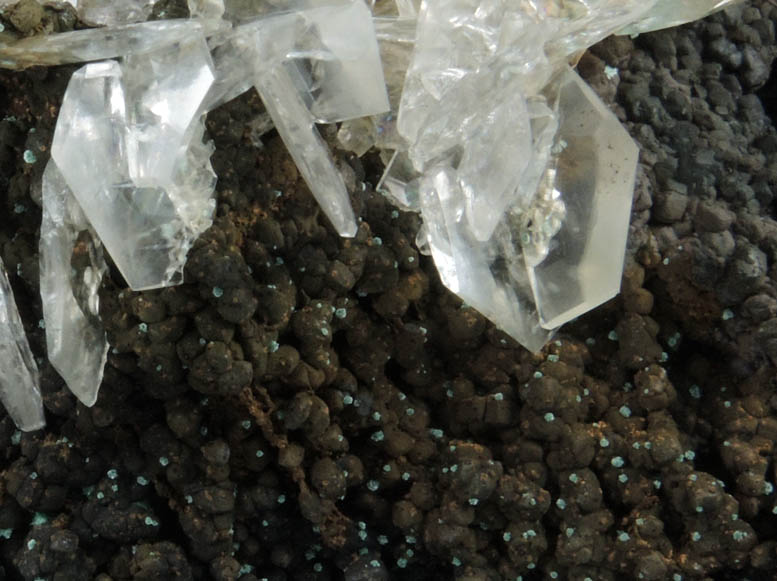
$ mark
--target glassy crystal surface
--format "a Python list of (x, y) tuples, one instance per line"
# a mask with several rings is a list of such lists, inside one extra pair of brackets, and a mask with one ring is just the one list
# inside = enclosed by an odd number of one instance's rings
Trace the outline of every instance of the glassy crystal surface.
[[(52, 145), (52, 156), (88, 219), (130, 286), (136, 291), (180, 283), (187, 252), (200, 233), (209, 226), (215, 205), (212, 195), (216, 180), (208, 161), (213, 148), (201, 142), (203, 127), (201, 105), (214, 77), (210, 58), (201, 35), (194, 35), (147, 54), (129, 58), (123, 67), (114, 61), (92, 62), (74, 73), (64, 97)], [(186, 68), (176, 65), (183, 62)]]
[[(550, 329), (557, 327), (607, 301), (619, 292), (639, 149), (614, 115), (583, 80), (571, 70), (567, 70), (560, 81), (558, 142), (560, 151), (554, 164), (555, 179), (549, 187), (551, 194), (541, 191), (546, 200), (541, 211), (531, 217), (539, 235), (533, 233), (530, 242), (524, 245), (529, 255), (536, 254), (532, 247), (541, 244), (548, 247), (542, 260), (529, 266), (532, 287), (543, 327)], [(565, 206), (562, 216), (552, 202), (558, 195)], [(554, 231), (552, 236), (542, 237), (542, 228)]]
[(215, 78), (210, 52), (202, 34), (196, 34), (183, 41), (172, 43), (158, 50), (128, 55), (122, 63), (122, 79), (126, 102), (131, 104), (130, 130), (126, 140), (129, 175), (134, 184), (141, 186), (169, 185), (176, 163), (191, 140), (191, 131), (197, 130), (195, 121), (201, 114), (202, 103)]
[(370, 12), (362, 0), (352, 0), (331, 5), (317, 6), (261, 19), (237, 28), (236, 35), (251, 38), (254, 44), (253, 65), (257, 72), (283, 63), (307, 107), (317, 122), (330, 123), (386, 112), (389, 108), (377, 42)]
[(406, 153), (402, 151), (394, 151), (386, 165), (385, 170), (381, 179), (376, 187), (376, 191), (382, 193), (392, 199), (395, 204), (406, 210), (415, 211), (420, 211), (419, 192), (419, 185), (420, 177), (414, 168)]
[(99, 319), (99, 305), (98, 290), (107, 266), (103, 258), (101, 246), (54, 161), (50, 160), (44, 172), (42, 193), (43, 209), (40, 244), (40, 290), (45, 326), (48, 357), (53, 366), (63, 378), (71, 391), (84, 405), (91, 406), (96, 401), (108, 352), (108, 343), (104, 329)]
[(39, 429), (45, 425), (42, 402), (39, 386), (38, 369), (30, 349), (3, 262), (0, 259), (0, 365), (2, 369), (0, 376), (0, 399), (9, 415), (20, 430), (27, 431)]
[(352, 237), (356, 234), (357, 226), (346, 188), (341, 175), (335, 166), (327, 147), (316, 130), (313, 118), (283, 67), (276, 67), (256, 77), (256, 87), (267, 109), (274, 121), (276, 129), (286, 145), (301, 174), (309, 186), (312, 193), (336, 230), (343, 236)]

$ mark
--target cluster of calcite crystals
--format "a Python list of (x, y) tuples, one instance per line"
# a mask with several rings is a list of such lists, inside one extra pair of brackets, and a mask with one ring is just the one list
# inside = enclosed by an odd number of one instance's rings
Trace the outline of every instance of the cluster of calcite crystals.
[[(264, 123), (278, 130), (313, 193), (339, 234), (353, 237), (357, 227), (345, 183), (315, 125), (384, 113), (389, 107), (371, 12), (361, 0), (323, 5), (299, 6), (294, 11), (273, 12), (237, 25), (219, 19), (226, 11), (215, 2), (200, 2), (192, 7), (204, 18), (128, 24), (21, 40), (0, 49), (0, 62), (11, 69), (92, 60), (73, 74), (63, 99), (42, 187), (43, 218), (40, 246), (41, 284), (49, 359), (75, 395), (87, 406), (95, 403), (109, 346), (99, 319), (98, 288), (106, 269), (101, 250), (107, 251), (133, 291), (180, 284), (188, 249), (213, 220), (215, 177), (210, 166), (211, 144), (203, 142), (205, 113), (254, 86), (263, 98), (270, 118)], [(40, 427), (30, 421), (17, 421), (19, 426)]]
[[(679, 9), (669, 0), (232, 0), (188, 0), (191, 19), (147, 21), (155, 0), (67, 0), (83, 23), (102, 27), (19, 39), (0, 32), (0, 66), (10, 69), (87, 62), (73, 74), (62, 104), (42, 186), (43, 217), (40, 243), (41, 289), (49, 360), (79, 400), (90, 406), (96, 400), (109, 346), (99, 318), (98, 290), (106, 268), (105, 250), (134, 291), (180, 284), (188, 249), (213, 220), (215, 177), (209, 162), (214, 146), (204, 140), (204, 115), (254, 86), (268, 111), (251, 130), (258, 135), (275, 127), (333, 228), (342, 236), (353, 236), (358, 228), (345, 183), (316, 125), (337, 122), (340, 145), (360, 156), (375, 146), (387, 165), (378, 188), (403, 209), (420, 213), (424, 222), (417, 241), (421, 250), (432, 256), (444, 284), (529, 349), (538, 350), (561, 325), (615, 295), (619, 288), (637, 156), (636, 146), (614, 116), (570, 66), (584, 49), (615, 31), (633, 33), (691, 20), (732, 2), (728, 0), (691, 0)], [(0, 340), (0, 360), (14, 371), (0, 380), (0, 395), (20, 429), (35, 429), (44, 423), (36, 370), (4, 272), (0, 281)], [(43, 0), (43, 5), (63, 7), (64, 0)], [(0, 10), (15, 4), (15, 0), (0, 0)]]
[[(422, 3), (417, 16), (412, 51), (396, 109), (391, 147), (381, 142), (387, 116), (360, 127), (353, 123), (341, 131), (341, 144), (358, 153), (373, 145), (392, 151), (379, 188), (403, 207), (421, 212), (425, 228), (419, 242), (430, 251), (444, 284), (532, 351), (540, 348), (558, 327), (613, 297), (619, 291), (638, 150), (618, 121), (568, 65), (583, 49), (630, 24), (646, 22), (662, 3), (637, 0), (548, 0), (541, 2), (454, 0)], [(688, 9), (687, 16), (714, 8), (707, 2)], [(397, 31), (403, 18), (398, 15), (393, 23)]]

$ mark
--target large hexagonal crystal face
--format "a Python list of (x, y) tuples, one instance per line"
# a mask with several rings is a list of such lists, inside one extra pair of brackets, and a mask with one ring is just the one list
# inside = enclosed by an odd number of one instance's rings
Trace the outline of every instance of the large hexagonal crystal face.
[(537, 191), (516, 194), (490, 239), (482, 241), (474, 234), (466, 217), (466, 201), (456, 169), (438, 166), (425, 173), (420, 186), (420, 206), (426, 229), (426, 239), (443, 283), (450, 289), (530, 350), (540, 349), (558, 327), (616, 295), (620, 286), (638, 153), (637, 147), (615, 117), (576, 73), (567, 68), (547, 89), (549, 103), (553, 103), (558, 124), (552, 160), (536, 158), (534, 172), (543, 175)]
[[(529, 275), (542, 326), (547, 329), (555, 328), (607, 301), (619, 292), (638, 155), (638, 148), (614, 115), (582, 79), (569, 69), (560, 80), (558, 101), (559, 127), (557, 142), (558, 155), (550, 199), (559, 196), (564, 206), (564, 216), (557, 232), (551, 240), (544, 259), (533, 265), (530, 260), (531, 248), (525, 248)], [(545, 220), (555, 220), (552, 215)]]

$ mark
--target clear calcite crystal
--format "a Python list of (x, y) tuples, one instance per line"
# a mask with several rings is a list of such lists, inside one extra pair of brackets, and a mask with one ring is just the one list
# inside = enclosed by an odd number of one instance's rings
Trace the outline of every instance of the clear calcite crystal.
[(38, 369), (30, 349), (3, 262), (0, 259), (0, 364), (2, 368), (0, 375), (0, 400), (18, 428), (24, 431), (36, 430), (46, 425), (39, 385)]
[(232, 32), (211, 40), (214, 51), (214, 61), (218, 75), (212, 91), (206, 98), (207, 108), (215, 107), (249, 89), (249, 77), (262, 98), (275, 126), (312, 193), (339, 234), (348, 237), (355, 235), (357, 226), (345, 184), (315, 126), (319, 122), (330, 123), (384, 112), (390, 109), (370, 12), (362, 0), (328, 4), (270, 16), (236, 27)]
[(405, 210), (420, 211), (420, 203), (418, 198), (420, 177), (414, 168), (406, 153), (402, 151), (394, 151), (386, 165), (385, 170), (381, 179), (376, 187), (376, 191), (380, 192), (390, 197), (394, 203)]
[(327, 148), (315, 127), (314, 120), (296, 91), (290, 78), (282, 67), (276, 67), (256, 77), (256, 87), (275, 123), (276, 128), (287, 147), (302, 176), (309, 185), (314, 196), (336, 230), (343, 236), (352, 237), (356, 234), (357, 226), (346, 188), (342, 177), (333, 162)]
[[(619, 292), (639, 149), (624, 128), (588, 85), (573, 71), (567, 70), (560, 79), (558, 106), (560, 123), (557, 138), (559, 152), (550, 171), (552, 179), (540, 189), (536, 205), (537, 213), (529, 215), (535, 231), (522, 239), (533, 293), (543, 328), (553, 329), (592, 309), (613, 297)], [(561, 209), (558, 201), (564, 201)]]
[(420, 202), (427, 240), (443, 283), (530, 349), (539, 349), (557, 327), (612, 297), (619, 288), (637, 156), (635, 145), (609, 111), (566, 64), (579, 51), (644, 14), (650, 3), (623, 0), (557, 1), (518, 4), (505, 1), (453, 0), (423, 4), (419, 16), (415, 48), (403, 89), (397, 128), (408, 144), (394, 153), (379, 187), (402, 206), (411, 208), (420, 182)]
[(48, 35), (40, 35), (22, 39), (6, 45), (0, 42), (0, 66), (4, 68), (23, 69), (32, 66), (48, 66), (91, 61), (151, 52), (176, 43), (185, 41), (199, 34), (207, 35), (212, 34), (224, 28), (224, 24), (216, 20), (204, 20), (200, 21), (177, 19), (82, 30)]
[(450, 289), (529, 349), (539, 349), (558, 327), (613, 297), (619, 291), (638, 152), (636, 145), (614, 116), (576, 73), (568, 70), (553, 84), (560, 122), (552, 161), (544, 171), (536, 195), (527, 206), (520, 198), (508, 211), (488, 240), (478, 241), (466, 219), (468, 202), (455, 169), (438, 165), (425, 172), (420, 185), (421, 212), (426, 228), (426, 238), (442, 281)]
[(82, 209), (129, 285), (136, 291), (181, 283), (183, 268), (190, 245), (210, 224), (215, 204), (211, 197), (216, 182), (208, 161), (213, 148), (202, 143), (202, 103), (214, 78), (210, 57), (200, 33), (147, 53), (139, 53), (128, 58), (123, 66), (112, 60), (92, 63), (74, 72), (63, 101), (52, 145), (52, 156)]
[(43, 212), (40, 243), (40, 289), (45, 327), (48, 359), (63, 378), (71, 391), (86, 406), (94, 405), (101, 382), (108, 349), (107, 337), (99, 318), (98, 288), (107, 267), (103, 258), (101, 246), (54, 161), (50, 160), (44, 172), (42, 192)]

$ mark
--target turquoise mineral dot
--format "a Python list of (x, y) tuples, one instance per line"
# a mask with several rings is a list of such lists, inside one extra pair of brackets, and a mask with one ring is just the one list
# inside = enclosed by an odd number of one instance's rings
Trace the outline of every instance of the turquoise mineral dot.
[(36, 156), (33, 151), (29, 150), (25, 150), (23, 154), (23, 158), (26, 163), (31, 164), (35, 163), (37, 160)]

